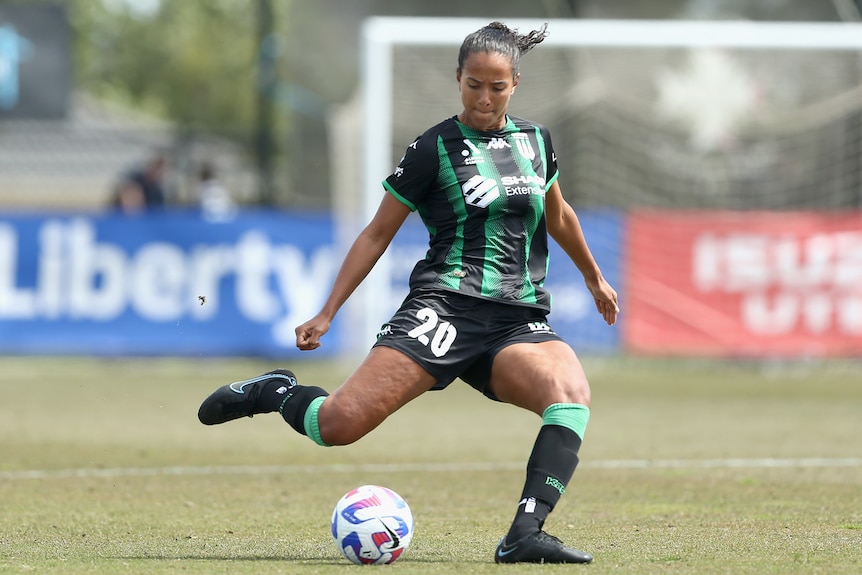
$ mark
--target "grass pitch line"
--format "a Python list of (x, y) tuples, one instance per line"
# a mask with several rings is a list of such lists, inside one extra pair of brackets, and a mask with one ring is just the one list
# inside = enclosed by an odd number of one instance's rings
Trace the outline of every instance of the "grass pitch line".
[[(313, 473), (400, 472), (430, 472), (499, 471), (522, 470), (525, 462), (489, 462), (485, 463), (418, 463), (396, 464), (364, 464), (237, 466), (190, 466), (68, 469), (0, 471), (0, 480), (5, 481), (33, 479), (102, 478), (160, 476), (196, 476)], [(588, 461), (581, 464), (587, 468), (610, 469), (654, 469), (767, 468), (796, 468), (862, 467), (862, 458), (774, 458), (742, 459), (726, 458), (722, 459), (604, 460)]]
[(702, 459), (698, 460), (682, 459), (654, 460), (610, 460), (590, 462), (585, 463), (586, 466), (607, 469), (639, 469), (662, 468), (686, 469), (731, 468), (809, 468), (832, 467), (862, 467), (862, 458), (761, 458), (755, 459), (733, 458), (724, 458), (722, 459)]

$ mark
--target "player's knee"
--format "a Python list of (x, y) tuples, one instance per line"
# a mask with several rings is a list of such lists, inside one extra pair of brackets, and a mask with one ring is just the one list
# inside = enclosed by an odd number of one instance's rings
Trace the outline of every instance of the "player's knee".
[(569, 400), (565, 403), (569, 403), (580, 404), (589, 407), (591, 400), (591, 396), (589, 386), (581, 388), (580, 387), (576, 389), (569, 395)]
[(585, 378), (576, 377), (559, 380), (553, 387), (554, 389), (553, 396), (549, 399), (549, 403), (561, 403), (580, 404), (589, 407), (591, 399), (591, 394), (589, 385)]
[(340, 412), (334, 404), (330, 409), (321, 408), (318, 419), (318, 426), (321, 439), (327, 444), (333, 446), (342, 446), (351, 444), (357, 441), (367, 434), (374, 427), (369, 427), (365, 421), (351, 414)]

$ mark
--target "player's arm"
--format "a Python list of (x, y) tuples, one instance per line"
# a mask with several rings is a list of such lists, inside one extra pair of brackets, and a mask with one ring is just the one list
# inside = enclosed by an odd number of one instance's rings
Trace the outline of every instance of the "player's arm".
[(332, 320), (339, 309), (365, 278), (384, 252), (410, 212), (409, 208), (387, 192), (383, 198), (373, 219), (358, 236), (347, 253), (336, 277), (329, 295), (321, 311), (312, 319), (297, 327), (295, 331), (297, 347), (302, 350), (313, 350), (320, 346), (320, 337), (328, 331)]
[(548, 232), (567, 254), (582, 274), (586, 284), (594, 299), (597, 309), (610, 326), (615, 323), (619, 309), (616, 292), (606, 281), (588, 246), (578, 218), (574, 210), (563, 198), (558, 182), (555, 181), (546, 193), (545, 202), (545, 215)]

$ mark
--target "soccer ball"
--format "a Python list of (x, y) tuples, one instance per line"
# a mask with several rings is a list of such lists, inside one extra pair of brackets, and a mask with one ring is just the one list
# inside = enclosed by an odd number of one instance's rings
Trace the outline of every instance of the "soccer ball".
[(411, 510), (403, 498), (389, 488), (373, 485), (363, 485), (348, 492), (337, 502), (332, 516), (331, 525), (332, 535), (338, 548), (347, 559), (357, 564), (388, 564), (397, 560), (408, 547), (412, 539), (414, 523)]

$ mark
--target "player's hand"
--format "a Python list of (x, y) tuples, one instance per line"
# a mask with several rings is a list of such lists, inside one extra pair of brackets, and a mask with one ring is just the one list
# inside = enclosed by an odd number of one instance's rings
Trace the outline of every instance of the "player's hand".
[(608, 325), (615, 325), (620, 310), (618, 300), (617, 293), (603, 277), (599, 277), (597, 281), (593, 284), (587, 283), (588, 288), (594, 298), (597, 311), (601, 314)]
[(317, 349), (321, 345), (320, 338), (330, 329), (331, 321), (319, 315), (299, 326), (295, 330), (297, 347), (301, 350), (306, 351)]

